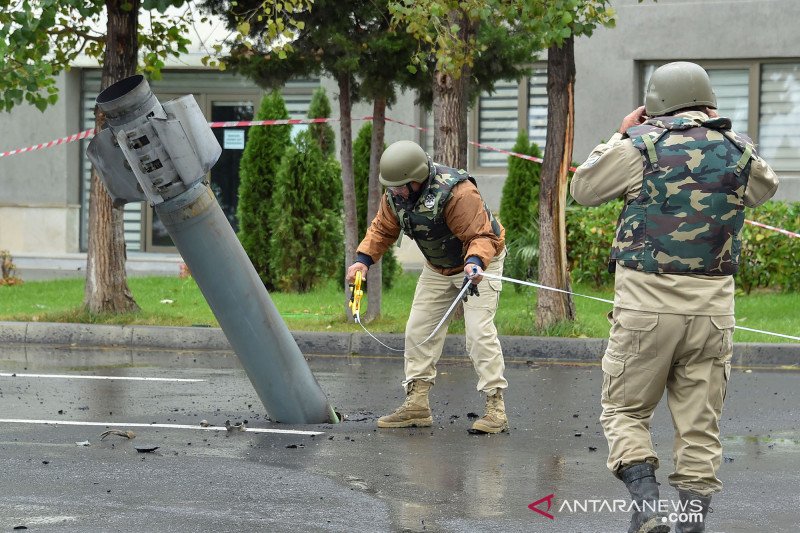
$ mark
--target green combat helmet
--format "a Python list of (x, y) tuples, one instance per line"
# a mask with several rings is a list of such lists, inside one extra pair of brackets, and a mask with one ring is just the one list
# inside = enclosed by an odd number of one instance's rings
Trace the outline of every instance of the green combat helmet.
[(424, 182), (429, 176), (428, 156), (420, 146), (412, 141), (404, 140), (391, 144), (383, 153), (380, 160), (380, 182), (387, 187), (396, 187), (408, 184), (412, 181), (419, 182)]
[(649, 81), (645, 101), (646, 114), (651, 117), (660, 116), (679, 109), (700, 106), (705, 106), (716, 109), (717, 105), (716, 100), (708, 74), (701, 66), (690, 62), (673, 62), (664, 65), (655, 70)]

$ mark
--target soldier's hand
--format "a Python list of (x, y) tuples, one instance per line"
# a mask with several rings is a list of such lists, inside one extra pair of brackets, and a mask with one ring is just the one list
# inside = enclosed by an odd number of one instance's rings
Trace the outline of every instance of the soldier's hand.
[(473, 285), (477, 285), (483, 278), (483, 272), (482, 268), (478, 265), (473, 263), (467, 263), (464, 268), (465, 275), (469, 278)]
[(364, 263), (358, 262), (354, 262), (348, 269), (346, 275), (346, 283), (354, 283), (356, 272), (361, 272), (363, 280), (367, 278), (368, 267)]
[(645, 114), (645, 106), (640, 106), (625, 117), (624, 118), (618, 131), (624, 134), (628, 129), (632, 127), (643, 123), (647, 118)]

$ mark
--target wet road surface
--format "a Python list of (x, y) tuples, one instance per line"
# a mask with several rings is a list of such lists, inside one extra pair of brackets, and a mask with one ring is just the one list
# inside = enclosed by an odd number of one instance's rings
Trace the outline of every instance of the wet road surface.
[[(615, 499), (627, 498), (626, 489), (605, 469), (606, 446), (598, 420), (602, 372), (597, 365), (514, 363), (507, 365), (509, 433), (490, 436), (468, 435), (472, 413), (482, 415), (483, 399), (475, 390), (476, 376), (466, 360), (443, 360), (430, 398), (435, 421), (433, 428), (376, 430), (375, 420), (401, 403), (402, 360), (395, 358), (312, 357), (308, 362), (329, 399), (348, 419), (339, 425), (292, 426), (270, 423), (249, 381), (232, 356), (148, 352), (137, 358), (141, 366), (94, 366), (104, 353), (56, 350), (42, 358), (53, 362), (47, 365), (8, 361), (0, 348), (0, 420), (0, 442), (0, 532), (24, 525), (31, 531), (447, 531), (626, 532), (628, 514), (609, 510)], [(707, 531), (743, 532), (796, 531), (800, 520), (800, 416), (800, 372), (735, 369), (722, 421), (725, 459), (720, 474), (726, 489), (713, 500)], [(671, 465), (672, 424), (662, 402), (654, 417), (654, 439), (661, 461), (662, 500), (677, 497), (665, 481)], [(228, 420), (232, 423), (247, 421), (248, 428), (320, 432), (316, 435), (217, 431)], [(528, 508), (529, 504), (552, 494), (551, 519)], [(136, 431), (132, 441), (112, 434), (101, 441), (100, 433), (111, 428)], [(79, 375), (161, 378), (165, 381), (74, 378)], [(124, 423), (185, 425), (190, 427), (128, 427)], [(157, 447), (153, 453), (139, 453), (134, 447)], [(66, 422), (94, 422), (100, 425), (62, 425)], [(61, 421), (59, 425), (24, 421)], [(33, 376), (29, 374), (56, 374), (62, 377)], [(536, 507), (547, 512), (546, 501)]]

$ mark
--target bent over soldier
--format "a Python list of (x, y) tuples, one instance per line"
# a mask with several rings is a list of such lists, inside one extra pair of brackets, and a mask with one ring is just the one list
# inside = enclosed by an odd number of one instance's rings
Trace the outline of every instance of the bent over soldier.
[(739, 265), (744, 208), (758, 206), (774, 195), (779, 180), (747, 136), (731, 131), (731, 120), (717, 116), (716, 99), (707, 72), (695, 63), (677, 62), (658, 67), (649, 80), (644, 105), (628, 115), (608, 143), (600, 144), (577, 170), (570, 191), (579, 204), (594, 206), (622, 196), (626, 202), (617, 224), (608, 268), (615, 273), (615, 294), (608, 345), (602, 360), (603, 377), (601, 421), (609, 447), (608, 468), (625, 483), (635, 504), (628, 532), (669, 532), (670, 526), (657, 510), (659, 491), (654, 472), (660, 465), (649, 434), (651, 415), (666, 389), (675, 435), (673, 452), (674, 470), (668, 477), (687, 513), (699, 514), (703, 520), (676, 523), (677, 532), (702, 532), (711, 497), (723, 487), (716, 475), (722, 458), (719, 423), (730, 372), (734, 323), (734, 277)]
[(486, 206), (472, 177), (465, 171), (433, 163), (421, 147), (412, 141), (400, 141), (388, 146), (380, 160), (380, 182), (387, 187), (378, 211), (357, 250), (357, 261), (347, 270), (347, 280), (351, 282), (359, 270), (365, 278), (368, 270), (402, 234), (414, 240), (426, 259), (415, 293), (406, 327), (404, 357), (406, 398), (403, 404), (391, 414), (381, 417), (376, 424), (381, 428), (424, 427), (433, 425), (428, 392), (435, 382), (436, 368), (446, 336), (446, 327), (442, 328), (426, 343), (418, 345), (430, 335), (460, 291), (466, 274), (477, 287), (479, 293), (469, 297), (464, 304), (466, 346), (478, 377), (477, 389), (486, 395), (486, 413), (472, 425), (471, 432), (497, 433), (508, 430), (503, 394), (508, 385), (504, 375), (504, 360), (494, 321), (501, 288), (501, 281), (482, 278), (484, 271), (501, 277), (505, 254), (504, 229)]

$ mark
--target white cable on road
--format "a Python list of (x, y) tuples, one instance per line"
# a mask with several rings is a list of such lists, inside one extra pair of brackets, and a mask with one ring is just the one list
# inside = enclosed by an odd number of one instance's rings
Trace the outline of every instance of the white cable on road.
[[(486, 278), (498, 280), (563, 293), (590, 299), (614, 305), (613, 300), (582, 294), (543, 285), (536, 283), (503, 276), (499, 276), (491, 273), (483, 272), (482, 276)], [(442, 326), (458, 302), (463, 297), (470, 284), (465, 284), (460, 292), (437, 325), (428, 337), (410, 349), (418, 347), (427, 342)], [(769, 335), (800, 341), (800, 337), (739, 326), (737, 324), (736, 329)], [(400, 352), (405, 350), (390, 347), (375, 337), (363, 324), (360, 319), (360, 312), (356, 314), (355, 320), (369, 336), (381, 345), (390, 350)]]
[(149, 381), (166, 382), (204, 382), (204, 379), (180, 378), (141, 377), (133, 376), (106, 376), (84, 375), (76, 374), (72, 375), (68, 374), (64, 375), (60, 374), (40, 374), (18, 373), (4, 373), (0, 372), (0, 377), (36, 378), (78, 379), (109, 380)]
[(484, 272), (482, 275), (487, 278), (496, 279), (509, 282), (557, 292), (574, 295), (607, 303), (614, 304), (612, 300), (576, 293), (539, 284), (508, 277), (496, 275)]
[[(458, 302), (468, 290), (470, 283), (465, 283), (460, 291), (434, 329), (423, 341), (408, 349), (413, 349), (422, 345), (432, 338), (435, 333), (439, 330), (456, 306)], [(355, 320), (370, 337), (384, 347), (392, 351), (403, 352), (406, 348), (399, 349), (391, 347), (387, 345), (378, 339), (371, 333), (367, 329), (363, 324), (360, 318), (360, 310), (356, 313)]]
[[(167, 424), (159, 423), (151, 423), (100, 422), (78, 421), (50, 420), (20, 419), (0, 419), (0, 423), (19, 424), (32, 424), (62, 426), (92, 426), (115, 427), (143, 427), (177, 429), (187, 429), (213, 431), (229, 431), (225, 426), (212, 426), (204, 427), (197, 425)], [(235, 432), (267, 433), (301, 435), (320, 435), (324, 433), (319, 431), (292, 430), (282, 429), (258, 428), (251, 428), (249, 427), (243, 430), (238, 430)]]
[[(499, 276), (484, 272), (483, 276), (488, 278), (500, 280), (518, 284), (525, 285), (552, 291), (578, 296), (612, 304), (614, 303), (612, 300), (576, 293), (539, 284), (502, 276)], [(736, 329), (780, 337), (800, 341), (800, 337), (756, 329), (748, 328), (736, 325)]]
[(736, 325), (735, 328), (740, 330), (747, 331), (769, 335), (790, 339), (800, 341), (800, 337), (777, 333), (756, 329), (744, 327)]

